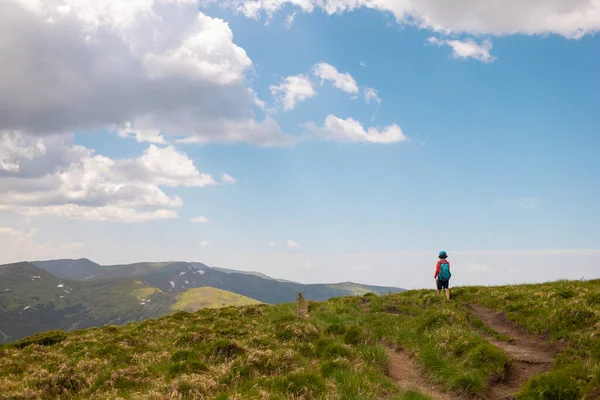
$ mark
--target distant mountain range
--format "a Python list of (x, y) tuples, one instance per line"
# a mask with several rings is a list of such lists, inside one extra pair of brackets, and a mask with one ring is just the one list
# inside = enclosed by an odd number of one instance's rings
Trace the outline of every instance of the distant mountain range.
[(175, 262), (146, 262), (123, 265), (102, 266), (88, 259), (63, 259), (9, 264), (0, 266), (0, 343), (12, 342), (25, 336), (52, 329), (73, 330), (109, 324), (120, 324), (159, 317), (178, 310), (194, 311), (200, 308), (249, 304), (261, 302), (271, 304), (294, 301), (298, 291), (307, 299), (321, 301), (340, 296), (364, 294), (370, 292), (378, 294), (403, 292), (402, 288), (363, 285), (350, 282), (331, 284), (304, 284), (276, 279), (257, 272), (240, 271), (207, 266), (201, 263)]

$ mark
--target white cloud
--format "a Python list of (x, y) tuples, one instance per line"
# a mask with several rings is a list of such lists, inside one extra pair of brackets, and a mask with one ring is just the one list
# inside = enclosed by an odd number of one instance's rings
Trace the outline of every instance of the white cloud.
[(269, 241), (268, 246), (271, 247), (275, 247), (276, 245), (276, 243), (272, 241)]
[(173, 77), (187, 77), (193, 80), (205, 80), (221, 85), (228, 85), (242, 82), (245, 70), (253, 64), (243, 49), (233, 43), (233, 35), (227, 23), (220, 19), (212, 18), (201, 13), (196, 13), (196, 20), (190, 24), (188, 33), (182, 36), (178, 45), (157, 52), (149, 51), (142, 58), (142, 63), (151, 80)]
[(190, 222), (195, 223), (197, 223), (206, 224), (210, 222), (208, 218), (203, 216), (199, 216), (190, 219)]
[(232, 184), (236, 183), (237, 179), (226, 173), (224, 173), (223, 175), (222, 173), (221, 179), (220, 177), (222, 183), (231, 184)]
[(398, 125), (394, 124), (381, 128), (370, 127), (366, 130), (360, 122), (350, 118), (344, 120), (330, 113), (326, 118), (323, 127), (318, 127), (313, 123), (306, 124), (307, 129), (318, 137), (328, 140), (342, 142), (364, 142), (384, 144), (403, 142), (408, 140)]
[(361, 61), (359, 64), (360, 66), (364, 68), (368, 66), (367, 65), (364, 61)]
[(325, 63), (319, 63), (312, 67), (312, 74), (321, 79), (321, 85), (325, 81), (329, 81), (337, 88), (343, 91), (351, 94), (355, 94), (359, 92), (358, 86), (354, 78), (348, 73), (341, 73), (332, 65)]
[(20, 159), (28, 159), (30, 160), (37, 156), (45, 154), (46, 149), (41, 139), (33, 142), (24, 140), (17, 134), (13, 132), (4, 132), (0, 131), (0, 171), (12, 172), (15, 173), (20, 171)]
[(239, 4), (238, 11), (250, 18), (259, 18), (262, 12), (270, 16), (287, 5), (294, 5), (304, 12), (310, 13), (318, 8), (329, 14), (349, 12), (362, 7), (392, 13), (399, 24), (413, 25), (419, 28), (448, 33), (462, 33), (499, 35), (510, 35), (519, 34), (534, 35), (550, 33), (576, 39), (588, 34), (592, 34), (600, 30), (600, 0), (489, 0), (485, 1), (463, 0), (446, 1), (442, 0), (305, 0), (224, 0), (230, 4)]
[(364, 96), (365, 100), (369, 105), (371, 100), (375, 101), (378, 104), (380, 104), (382, 100), (378, 97), (378, 94), (376, 90), (368, 87), (364, 89)]
[(203, 135), (190, 135), (184, 139), (178, 139), (176, 143), (183, 143), (206, 144), (210, 142), (225, 144), (230, 144), (238, 142), (244, 142), (263, 147), (287, 147), (295, 144), (298, 140), (296, 137), (284, 134), (276, 121), (268, 115), (262, 122), (258, 122), (253, 118), (241, 120), (226, 120), (216, 121), (212, 123), (198, 123), (197, 131), (206, 133)]
[(278, 102), (282, 103), (284, 110), (290, 110), (294, 108), (296, 104), (314, 96), (316, 92), (313, 87), (313, 83), (309, 80), (307, 76), (300, 74), (302, 75), (291, 76), (284, 78), (282, 83), (278, 85), (271, 85), (270, 88), (272, 94), (274, 95)]
[(126, 122), (122, 127), (117, 129), (117, 133), (119, 137), (126, 138), (134, 138), (138, 142), (147, 142), (151, 143), (162, 144), (166, 143), (165, 138), (161, 134), (159, 130), (154, 128), (133, 128), (130, 122)]
[[(16, 167), (0, 173), (0, 190), (4, 195), (0, 200), (0, 209), (30, 216), (50, 215), (59, 218), (137, 222), (151, 220), (177, 218), (177, 213), (170, 208), (182, 206), (182, 199), (178, 196), (166, 194), (160, 187), (203, 187), (216, 183), (211, 175), (199, 172), (185, 153), (179, 151), (172, 146), (162, 147), (151, 145), (138, 158), (112, 159), (85, 147), (73, 144), (73, 135), (52, 135), (39, 138), (17, 132), (4, 132), (0, 144), (0, 154), (7, 156)], [(22, 150), (42, 148), (46, 151), (32, 157), (31, 152)]]
[[(192, 142), (239, 142), (281, 145), (286, 139), (274, 121), (258, 122), (255, 115), (256, 108), (265, 107), (248, 85), (246, 76), (254, 66), (244, 49), (235, 44), (232, 31), (226, 22), (199, 12), (197, 2), (190, 0), (139, 0), (133, 1), (111, 0), (55, 0), (51, 1), (7, 0), (2, 2), (0, 14), (0, 61), (0, 130), (19, 130), (34, 134), (97, 130), (114, 127), (120, 136), (131, 137), (140, 142), (163, 143), (169, 135), (192, 137)], [(247, 135), (233, 128), (252, 124), (256, 127)], [(2, 170), (15, 167), (2, 160)]]
[(524, 197), (526, 198), (510, 199), (502, 199), (496, 202), (496, 205), (505, 208), (515, 209), (522, 210), (531, 211), (535, 210), (539, 208), (540, 203), (539, 199), (532, 197)]
[(498, 58), (489, 54), (493, 46), (491, 40), (483, 40), (481, 44), (477, 44), (474, 40), (468, 39), (464, 41), (456, 40), (441, 40), (435, 37), (431, 37), (426, 40), (432, 44), (440, 46), (446, 45), (452, 48), (454, 58), (472, 58), (485, 63), (490, 63), (496, 60)]
[(210, 242), (206, 240), (202, 240), (200, 243), (201, 248), (202, 247), (205, 247), (210, 246), (211, 243)]
[(300, 247), (300, 244), (294, 241), (290, 240), (288, 240), (287, 243), (288, 246), (291, 247), (296, 248)]

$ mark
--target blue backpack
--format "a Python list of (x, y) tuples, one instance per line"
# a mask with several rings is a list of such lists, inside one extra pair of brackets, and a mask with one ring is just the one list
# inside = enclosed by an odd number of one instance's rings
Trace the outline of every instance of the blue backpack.
[(438, 280), (443, 280), (441, 281), (449, 280), (451, 276), (451, 274), (449, 265), (448, 261), (444, 260), (442, 260), (440, 266), (440, 271), (438, 275)]

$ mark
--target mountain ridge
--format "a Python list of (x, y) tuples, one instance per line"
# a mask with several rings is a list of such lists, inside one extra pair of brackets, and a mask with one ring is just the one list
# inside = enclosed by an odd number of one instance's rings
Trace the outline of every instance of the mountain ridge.
[(224, 272), (201, 263), (171, 262), (143, 262), (121, 265), (103, 266), (86, 258), (14, 263), (0, 266), (0, 343), (4, 343), (47, 330), (57, 329), (70, 330), (113, 324), (117, 325), (166, 315), (181, 309), (196, 311), (194, 307), (221, 306), (262, 303), (275, 304), (294, 301), (298, 292), (302, 292), (305, 299), (323, 301), (331, 298), (370, 292), (381, 294), (390, 292), (399, 293), (405, 289), (363, 285), (345, 282), (330, 284), (302, 284), (294, 282), (286, 282), (231, 270)]

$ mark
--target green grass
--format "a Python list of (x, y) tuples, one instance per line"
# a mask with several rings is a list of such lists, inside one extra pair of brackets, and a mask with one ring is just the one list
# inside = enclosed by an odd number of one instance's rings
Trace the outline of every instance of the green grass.
[(550, 372), (529, 381), (518, 395), (519, 399), (580, 399), (593, 392), (596, 399), (600, 393), (600, 318), (600, 280), (582, 281), (560, 281), (537, 285), (521, 285), (513, 286), (456, 288), (453, 295), (461, 302), (476, 302), (499, 311), (504, 311), (508, 319), (523, 327), (532, 334), (548, 339), (562, 349)]
[(229, 306), (239, 306), (261, 304), (259, 301), (231, 292), (210, 287), (191, 288), (190, 289), (176, 296), (176, 302), (170, 306), (172, 310), (176, 310), (195, 311), (202, 308), (217, 308)]
[(485, 397), (490, 385), (504, 377), (512, 361), (506, 353), (489, 342), (488, 337), (508, 340), (472, 316), (465, 305), (477, 302), (507, 312), (507, 316), (533, 333), (544, 334), (564, 348), (550, 372), (528, 381), (519, 394), (520, 399), (578, 399), (600, 391), (600, 333), (599, 316), (600, 282), (559, 282), (546, 284), (495, 288), (453, 288), (453, 301), (447, 302), (430, 289), (382, 296), (370, 294), (332, 299), (321, 303), (309, 302), (310, 317), (297, 318), (295, 304), (266, 305), (262, 304), (187, 312), (179, 311), (166, 317), (120, 326), (109, 326), (71, 332), (53, 331), (22, 339), (14, 344), (0, 347), (0, 393), (10, 398), (34, 398), (48, 396), (77, 399), (96, 398), (118, 399), (201, 398), (228, 399), (368, 399), (421, 400), (430, 398), (419, 392), (402, 392), (388, 375), (390, 359), (386, 348), (404, 348), (426, 371), (426, 379), (454, 394), (465, 393)]

